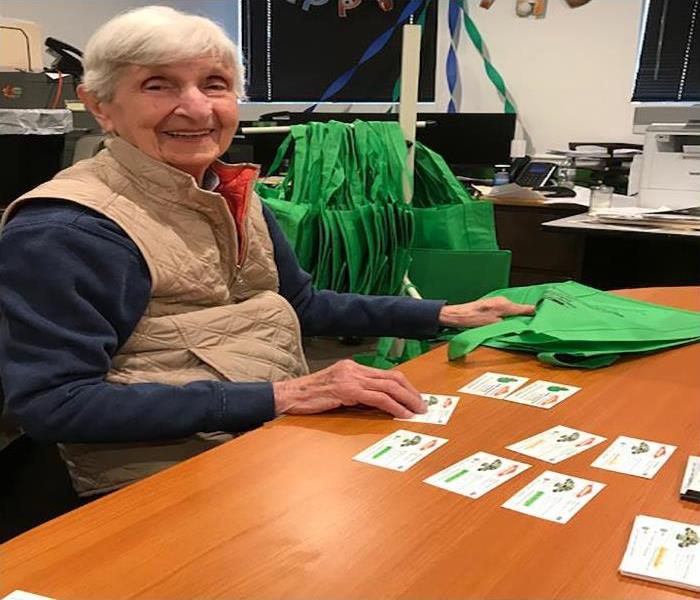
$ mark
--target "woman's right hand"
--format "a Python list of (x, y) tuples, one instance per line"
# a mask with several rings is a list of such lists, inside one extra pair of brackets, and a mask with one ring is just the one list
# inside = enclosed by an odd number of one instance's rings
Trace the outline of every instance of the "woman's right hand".
[(364, 366), (347, 359), (312, 374), (289, 380), (273, 383), (276, 414), (313, 414), (323, 412), (344, 406), (362, 405), (377, 408), (399, 418), (409, 418), (418, 413), (425, 413), (427, 408), (418, 391), (412, 386), (401, 372), (393, 370), (382, 370)]

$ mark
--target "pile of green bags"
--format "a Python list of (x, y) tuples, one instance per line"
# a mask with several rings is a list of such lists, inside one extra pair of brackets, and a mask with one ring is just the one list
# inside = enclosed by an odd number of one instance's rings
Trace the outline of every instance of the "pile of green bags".
[(404, 188), (408, 181), (406, 165), (407, 149), (399, 124), (395, 122), (367, 122), (356, 120), (352, 124), (335, 122), (294, 125), (279, 149), (270, 169), (271, 175), (277, 171), (286, 157), (290, 165), (280, 185), (258, 183), (257, 192), (272, 211), (293, 248), (302, 267), (312, 275), (314, 285), (321, 289), (368, 294), (397, 294), (401, 292), (403, 277), (409, 265), (411, 247), (467, 251), (497, 249), (492, 204), (474, 200), (455, 177), (441, 157), (420, 143), (416, 144), (414, 190), (412, 204), (404, 203)]
[(689, 343), (700, 341), (700, 313), (652, 304), (601, 291), (571, 281), (499, 290), (490, 293), (486, 297), (502, 295), (517, 303), (535, 304), (537, 308), (535, 316), (511, 317), (497, 323), (463, 331), (452, 338), (449, 344), (448, 354), (450, 359), (464, 356), (482, 344), (490, 347), (535, 353), (539, 360), (553, 365), (591, 369), (610, 365), (626, 354), (653, 352)]
[(274, 214), (295, 251), (302, 267), (310, 273), (317, 288), (368, 294), (396, 294), (401, 291), (402, 281), (410, 260), (409, 252), (414, 230), (413, 213), (411, 207), (403, 202), (403, 187), (406, 174), (406, 147), (399, 125), (394, 122), (369, 122), (356, 121), (352, 124), (332, 122), (292, 126), (290, 133), (278, 150), (270, 172), (275, 173), (286, 156), (290, 159), (289, 170), (280, 185), (258, 184), (257, 191)]

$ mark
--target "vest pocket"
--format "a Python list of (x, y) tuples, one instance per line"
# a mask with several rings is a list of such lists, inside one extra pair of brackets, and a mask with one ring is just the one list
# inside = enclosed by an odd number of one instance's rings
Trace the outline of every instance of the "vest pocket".
[(294, 348), (290, 349), (253, 339), (246, 339), (238, 342), (223, 344), (212, 347), (206, 347), (190, 348), (190, 352), (207, 365), (215, 370), (226, 380), (236, 382), (279, 381), (300, 376), (307, 373), (305, 362), (301, 353), (295, 353)]

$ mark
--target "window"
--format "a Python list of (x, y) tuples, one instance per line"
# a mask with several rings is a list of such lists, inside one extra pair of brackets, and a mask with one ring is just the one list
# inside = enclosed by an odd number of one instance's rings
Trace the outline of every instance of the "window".
[[(435, 94), (436, 34), (437, 26), (437, 0), (344, 0), (241, 0), (242, 47), (247, 69), (247, 91), (250, 101), (303, 102), (335, 101), (340, 102), (390, 102), (400, 73), (401, 29), (397, 24), (405, 10), (411, 10), (408, 22), (424, 21), (422, 40), (419, 91), (419, 101), (433, 102)], [(349, 76), (337, 92), (324, 99), (331, 85), (345, 74)], [(379, 47), (385, 40), (385, 44), (377, 54), (358, 66), (363, 55)]]
[(651, 102), (688, 101), (700, 101), (700, 0), (648, 0), (641, 52), (639, 58), (633, 101)]

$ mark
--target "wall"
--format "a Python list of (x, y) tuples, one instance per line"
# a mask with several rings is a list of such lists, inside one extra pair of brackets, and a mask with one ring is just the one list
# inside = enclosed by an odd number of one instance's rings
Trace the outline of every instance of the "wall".
[[(488, 48), (492, 62), (502, 75), (517, 104), (523, 123), (533, 142), (535, 151), (543, 152), (550, 148), (564, 148), (569, 141), (641, 141), (641, 136), (632, 134), (633, 107), (630, 102), (643, 0), (594, 0), (582, 7), (571, 10), (563, 0), (549, 0), (546, 18), (539, 20), (515, 16), (514, 0), (497, 0), (489, 10), (478, 8), (478, 0), (466, 0), (472, 16)], [(82, 48), (93, 30), (110, 17), (128, 8), (157, 2), (209, 16), (220, 22), (235, 37), (238, 16), (236, 0), (63, 0), (2, 0), (0, 11), (3, 15), (37, 21), (43, 25), (45, 33)], [(465, 112), (501, 112), (504, 106), (487, 78), (477, 51), (462, 30), (459, 52), (462, 98), (461, 110)], [(443, 69), (450, 36), (447, 29), (447, 0), (438, 0), (440, 29), (438, 44), (437, 101), (435, 106), (425, 106), (426, 110), (445, 110), (449, 98)], [(244, 106), (241, 111), (242, 118), (251, 119), (264, 112), (284, 109), (285, 105), (263, 106)], [(346, 110), (346, 105), (334, 105), (333, 110)], [(385, 110), (379, 104), (375, 110)]]
[[(476, 24), (488, 49), (492, 63), (501, 74), (516, 103), (524, 125), (531, 136), (536, 150), (542, 152), (550, 148), (564, 148), (569, 141), (628, 141), (641, 143), (642, 136), (632, 134), (633, 108), (630, 102), (636, 63), (637, 41), (641, 19), (643, 0), (595, 0), (573, 10), (562, 0), (549, 0), (546, 17), (542, 19), (516, 17), (513, 0), (497, 0), (489, 10), (478, 8), (478, 0), (468, 0), (469, 13)], [(462, 29), (458, 53), (462, 90), (461, 111), (466, 112), (500, 112), (504, 106), (485, 73), (479, 54)], [(443, 72), (449, 41), (449, 30), (444, 25), (439, 48), (440, 79), (438, 105), (443, 110), (447, 105), (449, 96)], [(442, 1), (439, 22), (447, 22), (447, 1)]]

